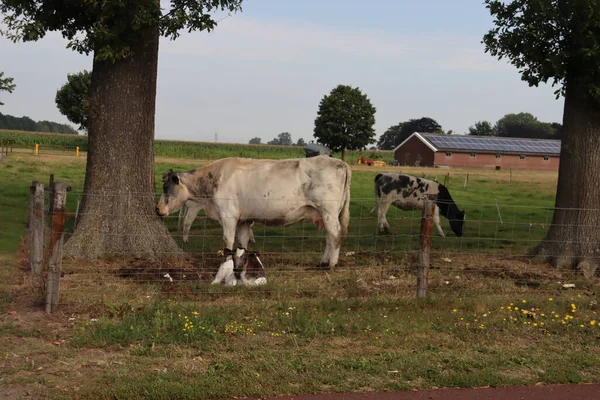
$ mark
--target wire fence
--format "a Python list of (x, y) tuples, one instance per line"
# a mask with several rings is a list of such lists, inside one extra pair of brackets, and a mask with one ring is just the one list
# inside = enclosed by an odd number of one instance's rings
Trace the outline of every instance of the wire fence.
[[(555, 270), (545, 264), (535, 263), (525, 256), (546, 237), (555, 209), (494, 203), (463, 202), (459, 205), (465, 216), (462, 235), (456, 235), (442, 215), (440, 233), (434, 221), (432, 209), (403, 211), (391, 206), (386, 215), (392, 232), (386, 235), (379, 234), (377, 211), (371, 213), (376, 201), (372, 198), (352, 198), (350, 205), (351, 217), (347, 235), (341, 247), (339, 263), (334, 272), (316, 268), (327, 249), (326, 233), (309, 219), (287, 226), (271, 226), (271, 220), (253, 219), (252, 234), (247, 250), (256, 251), (265, 270), (267, 285), (243, 289), (211, 284), (224, 261), (223, 226), (229, 216), (222, 214), (223, 221), (217, 222), (203, 211), (185, 207), (163, 218), (156, 225), (164, 229), (138, 229), (129, 225), (128, 216), (146, 219), (155, 219), (154, 207), (135, 208), (141, 204), (158, 203), (157, 193), (108, 192), (94, 195), (116, 206), (94, 216), (103, 222), (85, 230), (96, 240), (105, 243), (102, 261), (89, 262), (76, 261), (57, 255), (64, 240), (68, 241), (78, 223), (91, 216), (80, 210), (80, 202), (89, 194), (79, 191), (68, 192), (65, 182), (54, 182), (49, 191), (37, 182), (33, 184), (27, 248), (32, 271), (32, 284), (45, 294), (49, 313), (58, 307), (58, 281), (61, 286), (61, 305), (103, 301), (114, 296), (192, 296), (196, 299), (212, 300), (225, 296), (241, 296), (245, 299), (261, 300), (266, 297), (307, 296), (351, 296), (376, 295), (413, 296), (424, 282), (425, 293), (454, 296), (509, 293), (522, 290), (554, 291), (575, 283), (580, 286), (594, 283), (577, 270)], [(141, 258), (133, 243), (164, 243), (173, 240), (177, 245), (155, 248), (151, 261)], [(284, 200), (285, 206), (271, 199), (266, 208), (290, 209), (297, 205), (293, 200)], [(184, 232), (186, 212), (191, 223), (188, 233)], [(44, 206), (46, 197), (51, 204), (49, 210)], [(215, 199), (233, 203), (237, 199)], [(63, 196), (57, 205), (56, 196)], [(341, 203), (336, 198), (327, 201)], [(580, 209), (568, 209), (577, 214)]]

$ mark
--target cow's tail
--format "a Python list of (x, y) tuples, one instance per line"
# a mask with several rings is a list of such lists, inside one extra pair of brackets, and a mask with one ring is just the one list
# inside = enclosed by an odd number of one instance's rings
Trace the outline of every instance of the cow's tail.
[(345, 163), (346, 169), (346, 177), (344, 191), (344, 199), (345, 201), (342, 212), (341, 225), (341, 240), (344, 240), (347, 236), (348, 232), (348, 228), (350, 220), (350, 192), (352, 171), (349, 165)]
[(378, 208), (379, 203), (381, 195), (381, 192), (380, 187), (377, 182), (382, 175), (383, 174), (377, 174), (374, 180), (374, 186), (376, 197), (376, 201), (372, 209), (370, 210), (369, 215), (373, 214)]

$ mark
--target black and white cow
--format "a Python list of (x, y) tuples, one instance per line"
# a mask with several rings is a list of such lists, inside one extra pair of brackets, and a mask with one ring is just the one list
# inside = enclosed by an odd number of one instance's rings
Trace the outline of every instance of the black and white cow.
[(264, 266), (259, 257), (258, 252), (250, 252), (243, 248), (238, 248), (234, 251), (228, 249), (224, 249), (225, 261), (221, 264), (215, 277), (212, 283), (214, 285), (223, 283), (228, 286), (242, 285), (251, 286), (257, 286), (266, 284), (267, 282)]
[(163, 176), (163, 193), (156, 209), (158, 215), (165, 216), (177, 212), (185, 202), (188, 208), (196, 210), (204, 209), (207, 216), (219, 222), (224, 229), (224, 248), (233, 248), (236, 232), (241, 247), (248, 248), (252, 222), (269, 226), (287, 226), (308, 218), (320, 228), (324, 228), (326, 232), (326, 245), (320, 266), (333, 268), (337, 264), (342, 241), (347, 234), (350, 215), (349, 209), (350, 195), (351, 169), (345, 162), (326, 156), (319, 156), (311, 158), (273, 160), (238, 158), (227, 158), (216, 161), (202, 168), (178, 173), (171, 170)]
[(446, 187), (436, 181), (395, 173), (383, 173), (376, 176), (374, 182), (376, 203), (370, 213), (377, 210), (378, 222), (378, 232), (383, 233), (389, 233), (389, 224), (386, 218), (386, 214), (390, 205), (392, 204), (402, 210), (423, 210), (423, 199), (425, 195), (437, 195), (436, 205), (434, 215), (434, 222), (440, 235), (445, 236), (440, 223), (440, 214), (448, 219), (451, 228), (456, 235), (462, 237), (465, 212), (459, 210)]

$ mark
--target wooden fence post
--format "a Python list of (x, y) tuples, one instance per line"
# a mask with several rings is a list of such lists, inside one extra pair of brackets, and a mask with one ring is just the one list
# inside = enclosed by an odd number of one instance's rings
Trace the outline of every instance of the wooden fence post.
[(467, 172), (464, 183), (464, 188), (468, 187), (467, 186), (469, 175)]
[(417, 298), (425, 298), (427, 294), (429, 268), (430, 264), (430, 251), (432, 239), (433, 218), (436, 202), (436, 197), (426, 196), (424, 198), (424, 205), (422, 213), (420, 236), (420, 244), (418, 264), (417, 289)]
[(54, 193), (54, 174), (50, 174), (48, 189), (49, 187), (49, 204), (48, 213), (52, 213), (53, 209)]
[(43, 276), (42, 278), (44, 255), (44, 226), (45, 222), (44, 213), (45, 209), (44, 204), (45, 193), (44, 192), (44, 185), (37, 181), (33, 181), (30, 190), (30, 205), (29, 222), (27, 244), (29, 260), (31, 269), (31, 286), (36, 290), (41, 290), (43, 286)]
[(67, 186), (65, 181), (55, 181), (53, 191), (53, 203), (50, 245), (50, 257), (46, 281), (46, 313), (54, 312), (58, 309), (59, 289), (59, 284), (62, 271), (62, 256), (64, 232), (64, 226), (66, 217), (65, 210), (67, 191)]

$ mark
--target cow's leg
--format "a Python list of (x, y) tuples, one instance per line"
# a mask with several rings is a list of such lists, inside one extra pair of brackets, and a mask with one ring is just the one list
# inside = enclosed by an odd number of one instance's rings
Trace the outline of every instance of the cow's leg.
[(390, 227), (386, 217), (386, 215), (391, 204), (389, 200), (382, 198), (377, 199), (378, 205), (377, 209), (378, 225), (378, 232), (381, 234), (389, 234), (390, 230), (389, 229)]
[(255, 242), (252, 230), (253, 223), (240, 223), (237, 228), (237, 232), (238, 242), (242, 248), (248, 249), (248, 245), (250, 241)]
[(186, 206), (186, 210), (184, 218), (183, 229), (183, 243), (189, 243), (189, 233), (191, 226), (195, 220), (199, 212), (203, 208), (195, 205)]
[(224, 247), (228, 249), (232, 249), (235, 241), (236, 228), (238, 223), (238, 219), (231, 217), (226, 217), (220, 221), (223, 228), (223, 235)]
[(338, 261), (341, 245), (341, 226), (336, 214), (325, 214), (322, 218), (326, 232), (326, 247), (321, 262), (321, 267), (323, 268), (328, 266), (331, 270), (335, 267)]
[(440, 236), (445, 237), (445, 235), (441, 226), (439, 212), (439, 207), (436, 205), (435, 207), (433, 219), (435, 225), (440, 235)]

